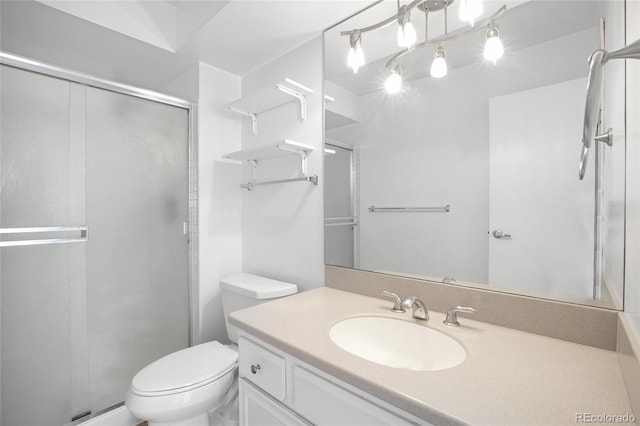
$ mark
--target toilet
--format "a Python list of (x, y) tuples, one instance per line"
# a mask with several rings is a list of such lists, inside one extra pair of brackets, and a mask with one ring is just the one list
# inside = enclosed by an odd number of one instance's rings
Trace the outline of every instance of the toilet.
[[(147, 421), (149, 426), (210, 426), (209, 413), (219, 409), (237, 394), (236, 372), (238, 361), (237, 345), (224, 345), (216, 341), (212, 341), (194, 346), (175, 352), (157, 360), (140, 370), (133, 379), (126, 397), (125, 404), (129, 411), (137, 418)], [(293, 294), (297, 292), (297, 285), (245, 273), (241, 273), (221, 278), (222, 302), (226, 328), (231, 342), (238, 343), (238, 329), (228, 322), (229, 313)]]

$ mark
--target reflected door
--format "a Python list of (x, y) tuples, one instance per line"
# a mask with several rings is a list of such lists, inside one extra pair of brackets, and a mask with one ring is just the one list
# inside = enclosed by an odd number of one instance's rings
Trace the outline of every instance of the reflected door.
[(490, 169), (489, 282), (493, 285), (515, 288), (529, 292), (581, 298), (591, 298), (593, 290), (594, 223), (594, 182), (593, 171), (582, 181), (577, 179), (576, 148), (583, 117), (583, 105), (575, 101), (584, 97), (585, 79), (582, 78), (490, 99)]
[(326, 142), (325, 147), (324, 168), (325, 184), (325, 263), (328, 264), (349, 267), (358, 267), (357, 250), (357, 218), (355, 214), (355, 168), (354, 149)]

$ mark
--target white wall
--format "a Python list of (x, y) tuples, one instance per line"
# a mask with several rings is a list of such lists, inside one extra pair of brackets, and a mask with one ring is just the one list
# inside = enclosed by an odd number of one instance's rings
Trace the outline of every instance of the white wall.
[[(341, 133), (334, 138), (347, 143), (360, 143), (360, 268), (372, 270), (390, 270), (441, 277), (454, 276), (459, 280), (487, 282), (488, 164), (488, 96), (485, 90), (474, 90), (475, 82), (466, 78), (466, 72), (449, 74), (450, 82), (444, 83), (426, 79), (412, 83), (412, 89), (399, 97), (392, 97), (380, 92), (364, 97), (362, 104), (362, 124), (358, 125), (357, 142), (352, 135)], [(368, 206), (426, 206), (452, 204), (452, 213), (370, 213)], [(460, 117), (464, 117), (465, 125), (460, 125)]]
[[(625, 279), (625, 304), (624, 309), (633, 325), (636, 335), (640, 340), (640, 60), (626, 60), (626, 92), (627, 176), (627, 185), (626, 189), (627, 201), (626, 244)], [(640, 0), (628, 0), (626, 3), (627, 23), (626, 41), (630, 43), (640, 38)]]
[(227, 105), (240, 97), (240, 77), (202, 63), (198, 70), (199, 81), (198, 92), (198, 133), (199, 233), (199, 299), (200, 341), (220, 340), (225, 342), (227, 338), (222, 309), (219, 283), (220, 277), (242, 271), (241, 254), (242, 244), (241, 229), (241, 197), (239, 186), (241, 179), (241, 169), (239, 165), (223, 160), (222, 155), (240, 149), (240, 118), (226, 109)]
[[(314, 90), (315, 94), (307, 96), (307, 119), (304, 123), (299, 120), (299, 108), (296, 102), (258, 115), (258, 135), (252, 135), (249, 119), (242, 119), (242, 148), (248, 148), (286, 138), (312, 146), (316, 149), (310, 156), (308, 166), (310, 174), (318, 174), (320, 178), (317, 186), (307, 182), (297, 182), (256, 187), (251, 191), (242, 190), (238, 187), (239, 181), (233, 183), (235, 191), (242, 194), (242, 263), (244, 271), (295, 283), (301, 291), (324, 285), (324, 264), (323, 241), (324, 231), (323, 208), (323, 177), (322, 172), (323, 156), (322, 123), (323, 105), (322, 92), (323, 46), (322, 37), (318, 37), (310, 42), (284, 55), (243, 77), (242, 82), (242, 96), (251, 94), (267, 86), (271, 86), (288, 77)], [(297, 156), (289, 156), (280, 160), (266, 160), (259, 165), (259, 172), (263, 179), (295, 175), (298, 162)], [(249, 166), (243, 166), (244, 180), (249, 180)]]

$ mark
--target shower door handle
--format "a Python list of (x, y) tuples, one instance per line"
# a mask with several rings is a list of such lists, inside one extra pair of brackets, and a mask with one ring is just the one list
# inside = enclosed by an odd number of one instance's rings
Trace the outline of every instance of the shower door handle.
[(493, 237), (497, 239), (511, 239), (511, 235), (503, 232), (501, 229), (495, 229), (492, 233)]
[(80, 226), (64, 226), (42, 227), (16, 228), (0, 228), (0, 235), (9, 234), (27, 234), (50, 233), (59, 233), (80, 232), (80, 237), (74, 237), (52, 238), (40, 239), (31, 239), (0, 241), (0, 247), (7, 247), (26, 246), (37, 245), (60, 244), (69, 243), (88, 242), (88, 226), (84, 225)]

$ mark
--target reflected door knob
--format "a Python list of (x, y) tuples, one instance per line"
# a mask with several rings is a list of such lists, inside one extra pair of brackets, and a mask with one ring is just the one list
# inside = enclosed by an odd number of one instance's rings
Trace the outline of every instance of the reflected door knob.
[(511, 235), (503, 232), (501, 229), (497, 229), (493, 231), (492, 234), (496, 239), (511, 239)]

